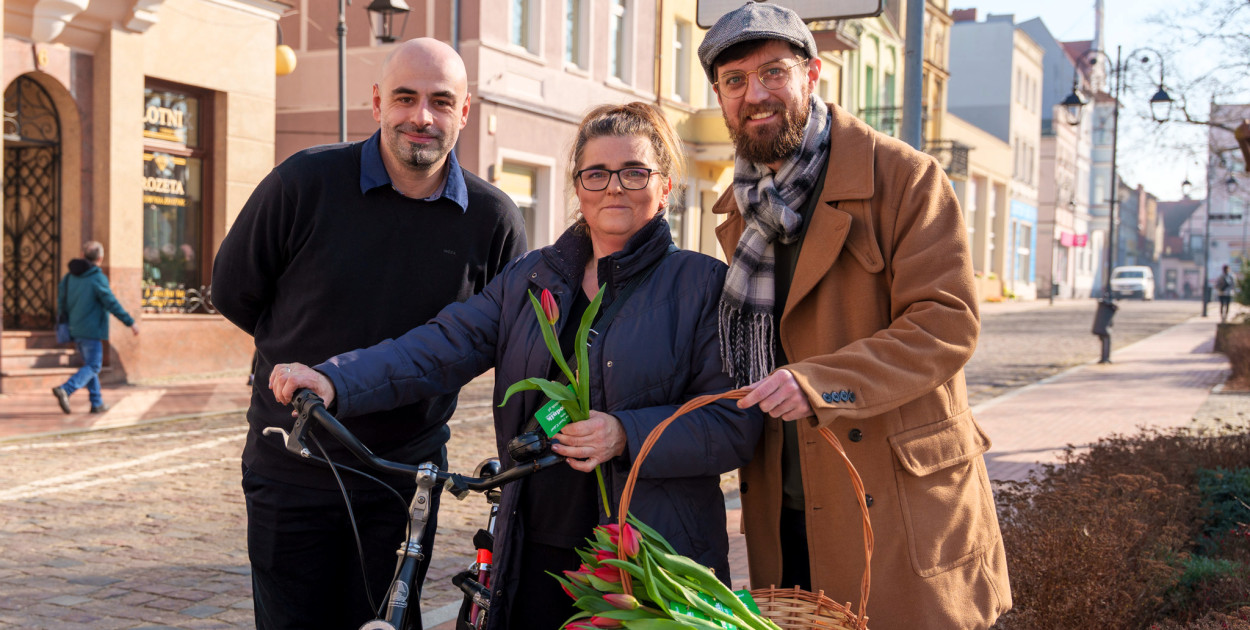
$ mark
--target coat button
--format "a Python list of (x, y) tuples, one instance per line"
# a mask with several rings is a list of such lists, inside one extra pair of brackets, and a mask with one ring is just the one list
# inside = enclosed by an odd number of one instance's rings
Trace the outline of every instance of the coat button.
[(858, 442), (862, 440), (863, 435), (861, 430), (857, 428), (851, 429), (848, 435), (849, 439), (853, 442)]
[(613, 365), (613, 361), (610, 360), (606, 362), (606, 366), (608, 367), (612, 367)]
[(532, 272), (530, 278), (532, 279), (536, 279), (537, 275), (537, 273), (536, 272)]
[(825, 403), (832, 403), (834, 400), (832, 393), (828, 392), (822, 393), (822, 398)]
[(872, 506), (874, 501), (873, 497), (869, 494), (865, 494), (865, 503), (867, 507), (871, 507)]
[(748, 483), (744, 481), (740, 483), (740, 493), (746, 493), (748, 490)]

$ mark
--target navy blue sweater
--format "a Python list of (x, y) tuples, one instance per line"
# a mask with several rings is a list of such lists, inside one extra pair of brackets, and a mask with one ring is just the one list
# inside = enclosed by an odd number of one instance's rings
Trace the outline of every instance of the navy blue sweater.
[[(310, 487), (335, 488), (331, 473), (322, 465), (297, 459), (283, 449), (280, 438), (260, 436), (264, 426), (291, 427), (290, 408), (278, 404), (266, 384), (273, 364), (291, 362), (314, 365), (334, 355), (396, 337), (434, 317), (448, 303), (464, 301), (485, 287), (505, 264), (525, 251), (524, 223), (518, 209), (505, 194), (470, 173), (462, 172), (469, 197), (466, 210), (444, 196), (429, 202), (405, 198), (388, 185), (362, 192), (361, 168), (362, 142), (318, 147), (295, 154), (272, 171), (257, 187), (222, 243), (214, 264), (212, 300), (219, 312), (255, 338), (258, 355), (243, 463), (261, 476)], [(456, 408), (456, 390), (408, 403), (403, 406), (354, 418), (349, 427), (379, 456), (414, 463), (430, 459), (438, 461), (449, 434), (446, 423)], [(333, 439), (323, 440), (336, 462), (357, 463)], [(345, 475), (344, 482), (353, 487), (369, 487), (354, 475)], [(412, 480), (388, 479), (409, 486)]]

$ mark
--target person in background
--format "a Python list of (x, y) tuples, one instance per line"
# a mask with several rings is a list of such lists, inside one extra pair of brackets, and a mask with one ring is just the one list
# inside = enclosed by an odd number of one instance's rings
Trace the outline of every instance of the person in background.
[[(962, 368), (974, 352), (979, 329), (975, 283), (962, 213), (943, 170), (933, 158), (875, 130), (838, 107), (812, 95), (822, 67), (812, 33), (795, 12), (773, 4), (749, 2), (723, 16), (706, 34), (697, 53), (715, 91), (735, 148), (734, 180), (712, 209), (728, 216), (716, 231), (724, 251), (733, 253), (720, 306), (721, 337), (726, 367), (738, 385), (753, 389), (738, 405), (757, 406), (769, 416), (763, 440), (741, 477), (743, 517), (753, 587), (800, 586), (844, 602), (858, 599), (863, 563), (860, 499), (867, 505), (875, 538), (867, 616), (873, 630), (987, 629), (1011, 604), (1004, 548), (982, 455), (991, 444), (971, 415)], [(841, 440), (864, 481), (865, 496), (857, 497), (837, 454), (816, 432), (827, 427)]]
[[(212, 282), (214, 306), (227, 318), (255, 338), (255, 386), (248, 414), (249, 428), (242, 459), (256, 624), (258, 628), (354, 628), (375, 616), (364, 583), (377, 603), (385, 599), (408, 520), (391, 492), (355, 475), (344, 475), (364, 548), (364, 561), (357, 557), (348, 511), (332, 472), (324, 465), (291, 456), (278, 439), (261, 437), (266, 426), (292, 427), (291, 411), (265, 387), (276, 364), (290, 362), (316, 363), (341, 352), (394, 338), (434, 317), (447, 304), (469, 299), (526, 248), (522, 214), (505, 194), (460, 166), (452, 149), (469, 116), (470, 100), (463, 61), (449, 45), (424, 37), (399, 44), (383, 63), (381, 80), (372, 88), (373, 113), (381, 128), (365, 141), (316, 147), (295, 154), (273, 170), (255, 190), (225, 238), (216, 257)], [(378, 455), (397, 461), (446, 463), (447, 421), (455, 411), (458, 389), (450, 388), (359, 417), (355, 432)], [(429, 565), (437, 519), (431, 516), (424, 540), (426, 555), (418, 570), (421, 579)], [(415, 488), (412, 478), (383, 477), (410, 500)], [(337, 442), (326, 446), (333, 461), (350, 462), (353, 458)]]
[(1220, 304), (1220, 316), (1222, 322), (1227, 321), (1227, 319), (1233, 297), (1236, 291), (1237, 283), (1235, 276), (1231, 273), (1229, 265), (1225, 264), (1222, 268), (1222, 272), (1216, 282), (1216, 287)]
[(133, 318), (119, 303), (110, 288), (108, 279), (99, 266), (104, 256), (104, 246), (98, 241), (88, 241), (83, 246), (83, 258), (71, 260), (68, 265), (69, 271), (60, 281), (58, 288), (58, 314), (68, 319), (70, 334), (84, 365), (62, 385), (52, 388), (52, 392), (64, 414), (72, 413), (69, 396), (79, 389), (86, 387), (91, 405), (90, 414), (105, 413), (110, 408), (103, 401), (99, 378), (103, 362), (103, 341), (109, 339), (108, 313), (112, 314), (135, 334), (139, 335), (139, 327)]
[[(553, 245), (534, 251), (512, 264), (479, 295), (462, 304), (452, 304), (435, 319), (391, 342), (337, 356), (313, 369), (299, 364), (275, 373), (271, 384), (279, 401), (289, 400), (298, 388), (308, 387), (349, 417), (454, 389), (494, 367), (494, 401), (498, 406), (509, 385), (529, 377), (556, 378), (560, 371), (546, 349), (529, 295), (551, 291), (561, 313), (555, 325), (562, 349), (572, 349), (581, 317), (599, 291), (606, 291), (600, 314), (619, 306), (611, 320), (597, 320), (588, 353), (591, 413), (589, 419), (567, 425), (555, 436), (553, 450), (568, 462), (503, 487), (494, 547), (495, 583), (507, 585), (491, 602), (490, 629), (554, 630), (574, 613), (573, 602), (548, 573), (577, 570), (581, 562), (574, 550), (592, 536), (593, 526), (611, 521), (600, 502), (594, 468), (601, 464), (614, 518), (631, 465), (651, 430), (693, 396), (729, 390), (731, 384), (720, 363), (716, 310), (726, 265), (708, 256), (675, 248), (664, 213), (673, 182), (681, 180), (680, 140), (660, 110), (646, 102), (596, 107), (582, 120), (569, 161), (580, 217)], [(744, 465), (753, 450), (762, 426), (762, 414), (722, 401), (682, 416), (658, 441), (640, 469), (630, 512), (665, 536), (677, 551), (715, 569), (724, 581), (729, 577), (725, 500), (719, 486), (720, 474)], [(495, 410), (496, 437), (502, 464), (512, 465), (506, 447), (547, 399), (538, 392), (523, 392)]]

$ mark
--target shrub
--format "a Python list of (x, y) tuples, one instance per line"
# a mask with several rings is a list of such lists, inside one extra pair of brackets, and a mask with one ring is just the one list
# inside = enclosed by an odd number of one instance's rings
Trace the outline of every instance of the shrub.
[[(1165, 628), (1222, 628), (1237, 618), (1214, 615), (1246, 606), (1250, 599), (1250, 525), (1245, 525), (1235, 508), (1243, 479), (1240, 472), (1250, 460), (1250, 435), (1244, 428), (1200, 435), (1181, 429), (1169, 431), (1148, 430), (1133, 436), (1115, 436), (1099, 441), (1080, 455), (1070, 448), (1059, 466), (1047, 466), (1024, 482), (1004, 484), (997, 493), (1015, 606), (995, 628), (1038, 630), (1083, 627), (1112, 629)], [(1208, 556), (1199, 555), (1203, 538), (1213, 541), (1216, 550)]]
[(1236, 382), (1245, 382), (1250, 379), (1250, 323), (1243, 323), (1229, 327), (1224, 343), (1224, 352), (1229, 360), (1231, 372), (1230, 380)]

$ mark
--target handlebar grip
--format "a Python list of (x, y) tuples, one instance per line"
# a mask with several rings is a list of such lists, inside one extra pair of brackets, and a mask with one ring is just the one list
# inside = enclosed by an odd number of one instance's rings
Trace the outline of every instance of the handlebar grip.
[(316, 405), (324, 405), (323, 399), (309, 389), (301, 388), (296, 391), (291, 403), (296, 411), (301, 415), (305, 415)]

